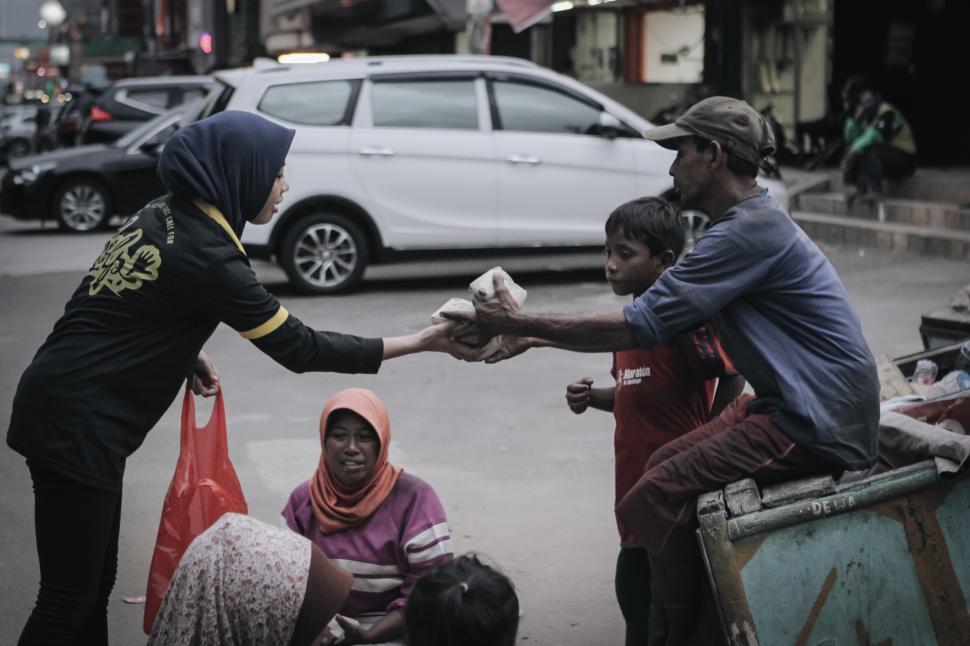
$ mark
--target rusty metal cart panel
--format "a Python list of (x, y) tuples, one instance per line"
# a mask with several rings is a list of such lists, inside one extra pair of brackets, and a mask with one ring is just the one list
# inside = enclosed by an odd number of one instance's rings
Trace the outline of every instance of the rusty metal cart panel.
[(970, 639), (970, 473), (948, 481), (941, 480), (934, 463), (930, 461), (863, 479), (837, 483), (827, 476), (759, 490), (751, 479), (701, 497), (698, 504), (699, 536), (724, 627), (731, 645), (866, 646), (967, 646)]

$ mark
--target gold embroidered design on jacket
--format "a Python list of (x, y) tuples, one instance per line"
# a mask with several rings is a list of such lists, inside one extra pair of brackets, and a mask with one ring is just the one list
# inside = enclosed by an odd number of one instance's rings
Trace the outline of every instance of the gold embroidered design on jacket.
[(138, 290), (145, 281), (152, 281), (158, 278), (158, 270), (161, 264), (160, 250), (153, 245), (142, 245), (132, 251), (133, 247), (142, 237), (143, 231), (139, 229), (124, 231), (127, 225), (109, 240), (104, 249), (88, 273), (93, 279), (89, 287), (89, 295), (96, 295), (105, 287), (117, 295), (126, 289)]

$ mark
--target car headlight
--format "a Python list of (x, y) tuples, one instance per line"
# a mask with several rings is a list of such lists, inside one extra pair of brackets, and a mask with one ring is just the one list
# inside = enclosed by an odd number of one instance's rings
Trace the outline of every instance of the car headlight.
[(45, 173), (57, 167), (57, 162), (45, 162), (36, 164), (28, 168), (13, 172), (12, 180), (14, 184), (30, 184), (34, 183)]

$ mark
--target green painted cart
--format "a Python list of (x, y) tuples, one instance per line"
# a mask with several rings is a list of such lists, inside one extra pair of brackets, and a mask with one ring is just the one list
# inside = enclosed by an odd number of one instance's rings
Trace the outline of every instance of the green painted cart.
[(760, 489), (749, 479), (703, 496), (698, 500), (699, 537), (727, 640), (734, 646), (775, 646), (792, 644), (800, 646), (970, 646), (970, 472), (966, 469), (950, 479), (942, 479), (932, 459), (866, 478), (849, 474), (837, 481), (829, 475)]

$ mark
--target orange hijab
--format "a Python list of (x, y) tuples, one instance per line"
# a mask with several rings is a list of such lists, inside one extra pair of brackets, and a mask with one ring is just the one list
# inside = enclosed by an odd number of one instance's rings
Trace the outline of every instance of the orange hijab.
[(370, 480), (354, 490), (348, 489), (328, 471), (325, 458), (322, 452), (317, 469), (310, 483), (310, 497), (314, 515), (322, 532), (331, 533), (359, 525), (368, 519), (384, 501), (393, 488), (402, 469), (388, 463), (388, 452), (391, 434), (389, 417), (385, 405), (371, 390), (359, 388), (350, 388), (337, 393), (327, 402), (321, 416), (319, 429), (321, 444), (323, 448), (329, 417), (338, 410), (349, 410), (359, 415), (370, 424), (379, 435), (380, 445), (373, 475)]

